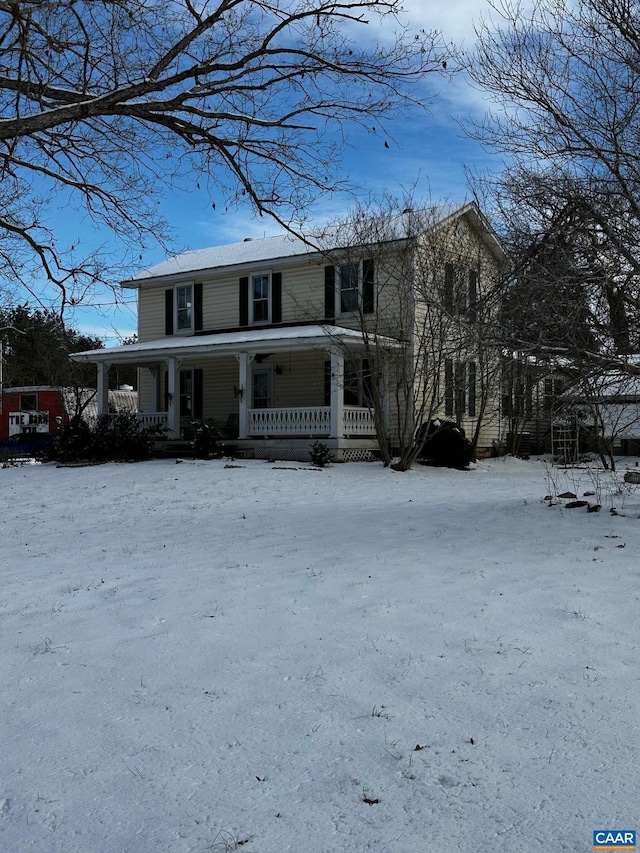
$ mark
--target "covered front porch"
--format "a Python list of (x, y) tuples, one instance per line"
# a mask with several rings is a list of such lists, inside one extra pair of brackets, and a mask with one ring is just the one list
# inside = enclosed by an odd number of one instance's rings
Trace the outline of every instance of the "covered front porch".
[[(164, 425), (169, 441), (182, 439), (193, 420), (214, 420), (244, 455), (270, 458), (276, 451), (281, 458), (305, 458), (311, 441), (322, 438), (338, 458), (363, 458), (377, 449), (376, 427), (363, 390), (362, 369), (359, 378), (353, 364), (363, 364), (364, 343), (360, 332), (339, 327), (325, 327), (314, 325), (169, 338), (74, 354), (72, 358), (96, 363), (98, 413), (108, 413), (108, 373), (110, 365), (120, 363), (134, 364), (139, 368), (140, 410), (137, 415), (142, 425)], [(362, 451), (360, 456), (345, 451)]]

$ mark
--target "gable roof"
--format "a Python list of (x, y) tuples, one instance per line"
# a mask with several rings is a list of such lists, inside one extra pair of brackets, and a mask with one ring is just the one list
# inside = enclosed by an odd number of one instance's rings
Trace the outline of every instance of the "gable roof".
[[(339, 231), (329, 229), (310, 234), (306, 237), (285, 234), (257, 239), (247, 239), (241, 242), (184, 252), (140, 272), (128, 279), (122, 281), (121, 285), (126, 288), (137, 288), (143, 282), (163, 280), (184, 277), (191, 273), (200, 275), (233, 267), (268, 262), (275, 262), (297, 257), (320, 255), (323, 247), (326, 251), (338, 248), (345, 248), (345, 237), (349, 228)], [(434, 206), (426, 211), (433, 226), (445, 224), (448, 220), (467, 214), (472, 215), (477, 223), (490, 237), (490, 242), (502, 252), (499, 240), (473, 201), (463, 203)], [(399, 229), (399, 239), (406, 237)]]

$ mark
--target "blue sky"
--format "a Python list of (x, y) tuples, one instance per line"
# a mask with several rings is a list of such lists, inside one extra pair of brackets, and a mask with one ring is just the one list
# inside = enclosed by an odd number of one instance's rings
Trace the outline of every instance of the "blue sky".
[[(385, 192), (400, 196), (413, 187), (415, 199), (436, 203), (462, 200), (469, 195), (464, 167), (480, 171), (499, 168), (500, 162), (463, 133), (458, 122), (480, 116), (485, 109), (481, 94), (459, 75), (454, 81), (434, 76), (425, 81), (425, 93), (438, 96), (428, 113), (416, 109), (410, 117), (388, 123), (389, 135), (367, 133), (355, 127), (350, 130), (339, 173), (348, 181), (361, 187), (363, 195), (380, 196)], [(281, 231), (276, 222), (254, 216), (249, 208), (235, 208), (225, 213), (223, 204), (218, 203), (213, 211), (210, 197), (204, 190), (186, 194), (166, 191), (161, 202), (161, 209), (174, 231), (176, 250), (195, 249), (276, 234)], [(413, 28), (440, 29), (446, 40), (471, 48), (474, 40), (473, 24), (489, 9), (486, 1), (444, 0), (405, 0), (406, 20)], [(123, 295), (128, 304), (115, 307), (111, 294), (106, 293), (98, 308), (86, 307), (77, 309), (68, 317), (81, 331), (102, 337), (108, 345), (118, 344), (120, 338), (136, 332), (135, 293), (126, 290)], [(347, 212), (354, 199), (346, 195), (331, 195), (319, 201), (309, 213), (310, 222), (324, 223)], [(145, 253), (132, 274), (164, 259), (165, 255), (160, 246)], [(67, 220), (65, 227), (78, 229), (78, 223)]]

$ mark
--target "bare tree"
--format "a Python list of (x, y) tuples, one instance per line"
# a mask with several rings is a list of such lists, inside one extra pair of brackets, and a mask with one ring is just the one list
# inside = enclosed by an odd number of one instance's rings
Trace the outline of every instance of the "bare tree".
[[(490, 414), (496, 414), (499, 400), (499, 360), (495, 342), (499, 302), (496, 281), (497, 259), (489, 263), (463, 216), (458, 216), (459, 206), (415, 206), (411, 199), (387, 199), (381, 204), (359, 207), (353, 214), (331, 228), (319, 242), (332, 247), (324, 253), (334, 266), (342, 312), (341, 323), (355, 325), (363, 336), (363, 350), (345, 353), (352, 362), (350, 376), (362, 376), (365, 401), (372, 411), (383, 461), (388, 465), (397, 453), (396, 470), (408, 470), (421, 452), (429, 423), (438, 416), (473, 429), (472, 441), (476, 447), (481, 428)], [(357, 294), (357, 275), (362, 277), (361, 293)], [(345, 248), (335, 249), (336, 234)]]
[[(493, 5), (491, 18), (478, 29), (478, 51), (467, 64), (475, 83), (491, 96), (495, 108), (472, 131), (480, 140), (508, 156), (508, 167), (489, 186), (510, 243), (517, 247), (521, 263), (514, 273), (540, 285), (555, 281), (555, 292), (547, 290), (546, 306), (555, 305), (554, 315), (565, 325), (561, 341), (557, 339), (561, 324), (554, 321), (537, 340), (522, 340), (522, 344), (598, 363), (628, 364), (627, 354), (638, 349), (637, 324), (640, 301), (640, 254), (637, 236), (640, 223), (640, 25), (637, 4), (629, 0), (538, 0), (529, 13), (522, 5), (507, 1)], [(542, 314), (529, 311), (529, 328), (539, 332)], [(543, 267), (552, 259), (556, 269)], [(532, 276), (534, 265), (543, 275)], [(558, 258), (565, 256), (559, 270)]]
[[(137, 254), (149, 239), (166, 240), (167, 228), (157, 211), (158, 188), (209, 186), (213, 205), (248, 200), (257, 212), (270, 214), (287, 226), (300, 217), (314, 195), (342, 187), (336, 165), (341, 146), (340, 127), (355, 120), (384, 141), (384, 116), (425, 99), (411, 90), (428, 73), (446, 67), (447, 51), (438, 34), (400, 28), (401, 0), (205, 0), (196, 4), (190, 0), (75, 0), (0, 2), (0, 167), (2, 194), (0, 213), (0, 257), (6, 285), (18, 280), (35, 299), (43, 299), (38, 282), (46, 281), (56, 286), (61, 308), (85, 301), (95, 284), (108, 282), (116, 260), (100, 250), (83, 255), (78, 245), (64, 246), (56, 238), (56, 220), (62, 207), (89, 217), (98, 229), (106, 229)], [(384, 42), (375, 45), (366, 25), (379, 18), (387, 22)]]

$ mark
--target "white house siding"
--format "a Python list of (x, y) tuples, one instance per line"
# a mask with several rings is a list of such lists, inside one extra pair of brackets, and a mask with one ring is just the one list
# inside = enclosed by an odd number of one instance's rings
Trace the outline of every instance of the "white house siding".
[(286, 323), (318, 321), (322, 319), (324, 314), (324, 266), (307, 262), (302, 265), (282, 270), (282, 322)]
[(214, 281), (203, 280), (203, 329), (210, 331), (221, 329), (237, 327), (239, 323), (239, 276), (228, 273)]
[(156, 285), (142, 285), (139, 292), (138, 337), (140, 342), (155, 340), (163, 336), (165, 332), (165, 313), (164, 288)]
[(138, 383), (139, 405), (139, 410), (143, 412), (147, 412), (151, 411), (152, 388), (152, 379), (150, 371), (142, 366), (138, 371)]
[(200, 361), (193, 366), (203, 369), (203, 418), (208, 419), (213, 419), (224, 424), (230, 414), (238, 414), (238, 400), (234, 393), (234, 388), (238, 387), (238, 362), (233, 356)]
[[(255, 269), (240, 271), (228, 272), (214, 280), (202, 279), (192, 275), (180, 281), (185, 284), (203, 281), (203, 329), (209, 331), (233, 328), (239, 326), (239, 278), (261, 272), (282, 272), (282, 323), (288, 323), (317, 321), (322, 319), (324, 310), (324, 267), (315, 263), (305, 263), (283, 268), (268, 264), (256, 265)], [(141, 342), (158, 339), (165, 336), (165, 291), (170, 286), (166, 284), (141, 285), (139, 292), (139, 338)]]
[(314, 351), (282, 353), (270, 358), (265, 364), (274, 363), (281, 369), (283, 373), (274, 375), (274, 394), (276, 407), (293, 407), (320, 406), (324, 405), (324, 363), (329, 356), (319, 349)]

